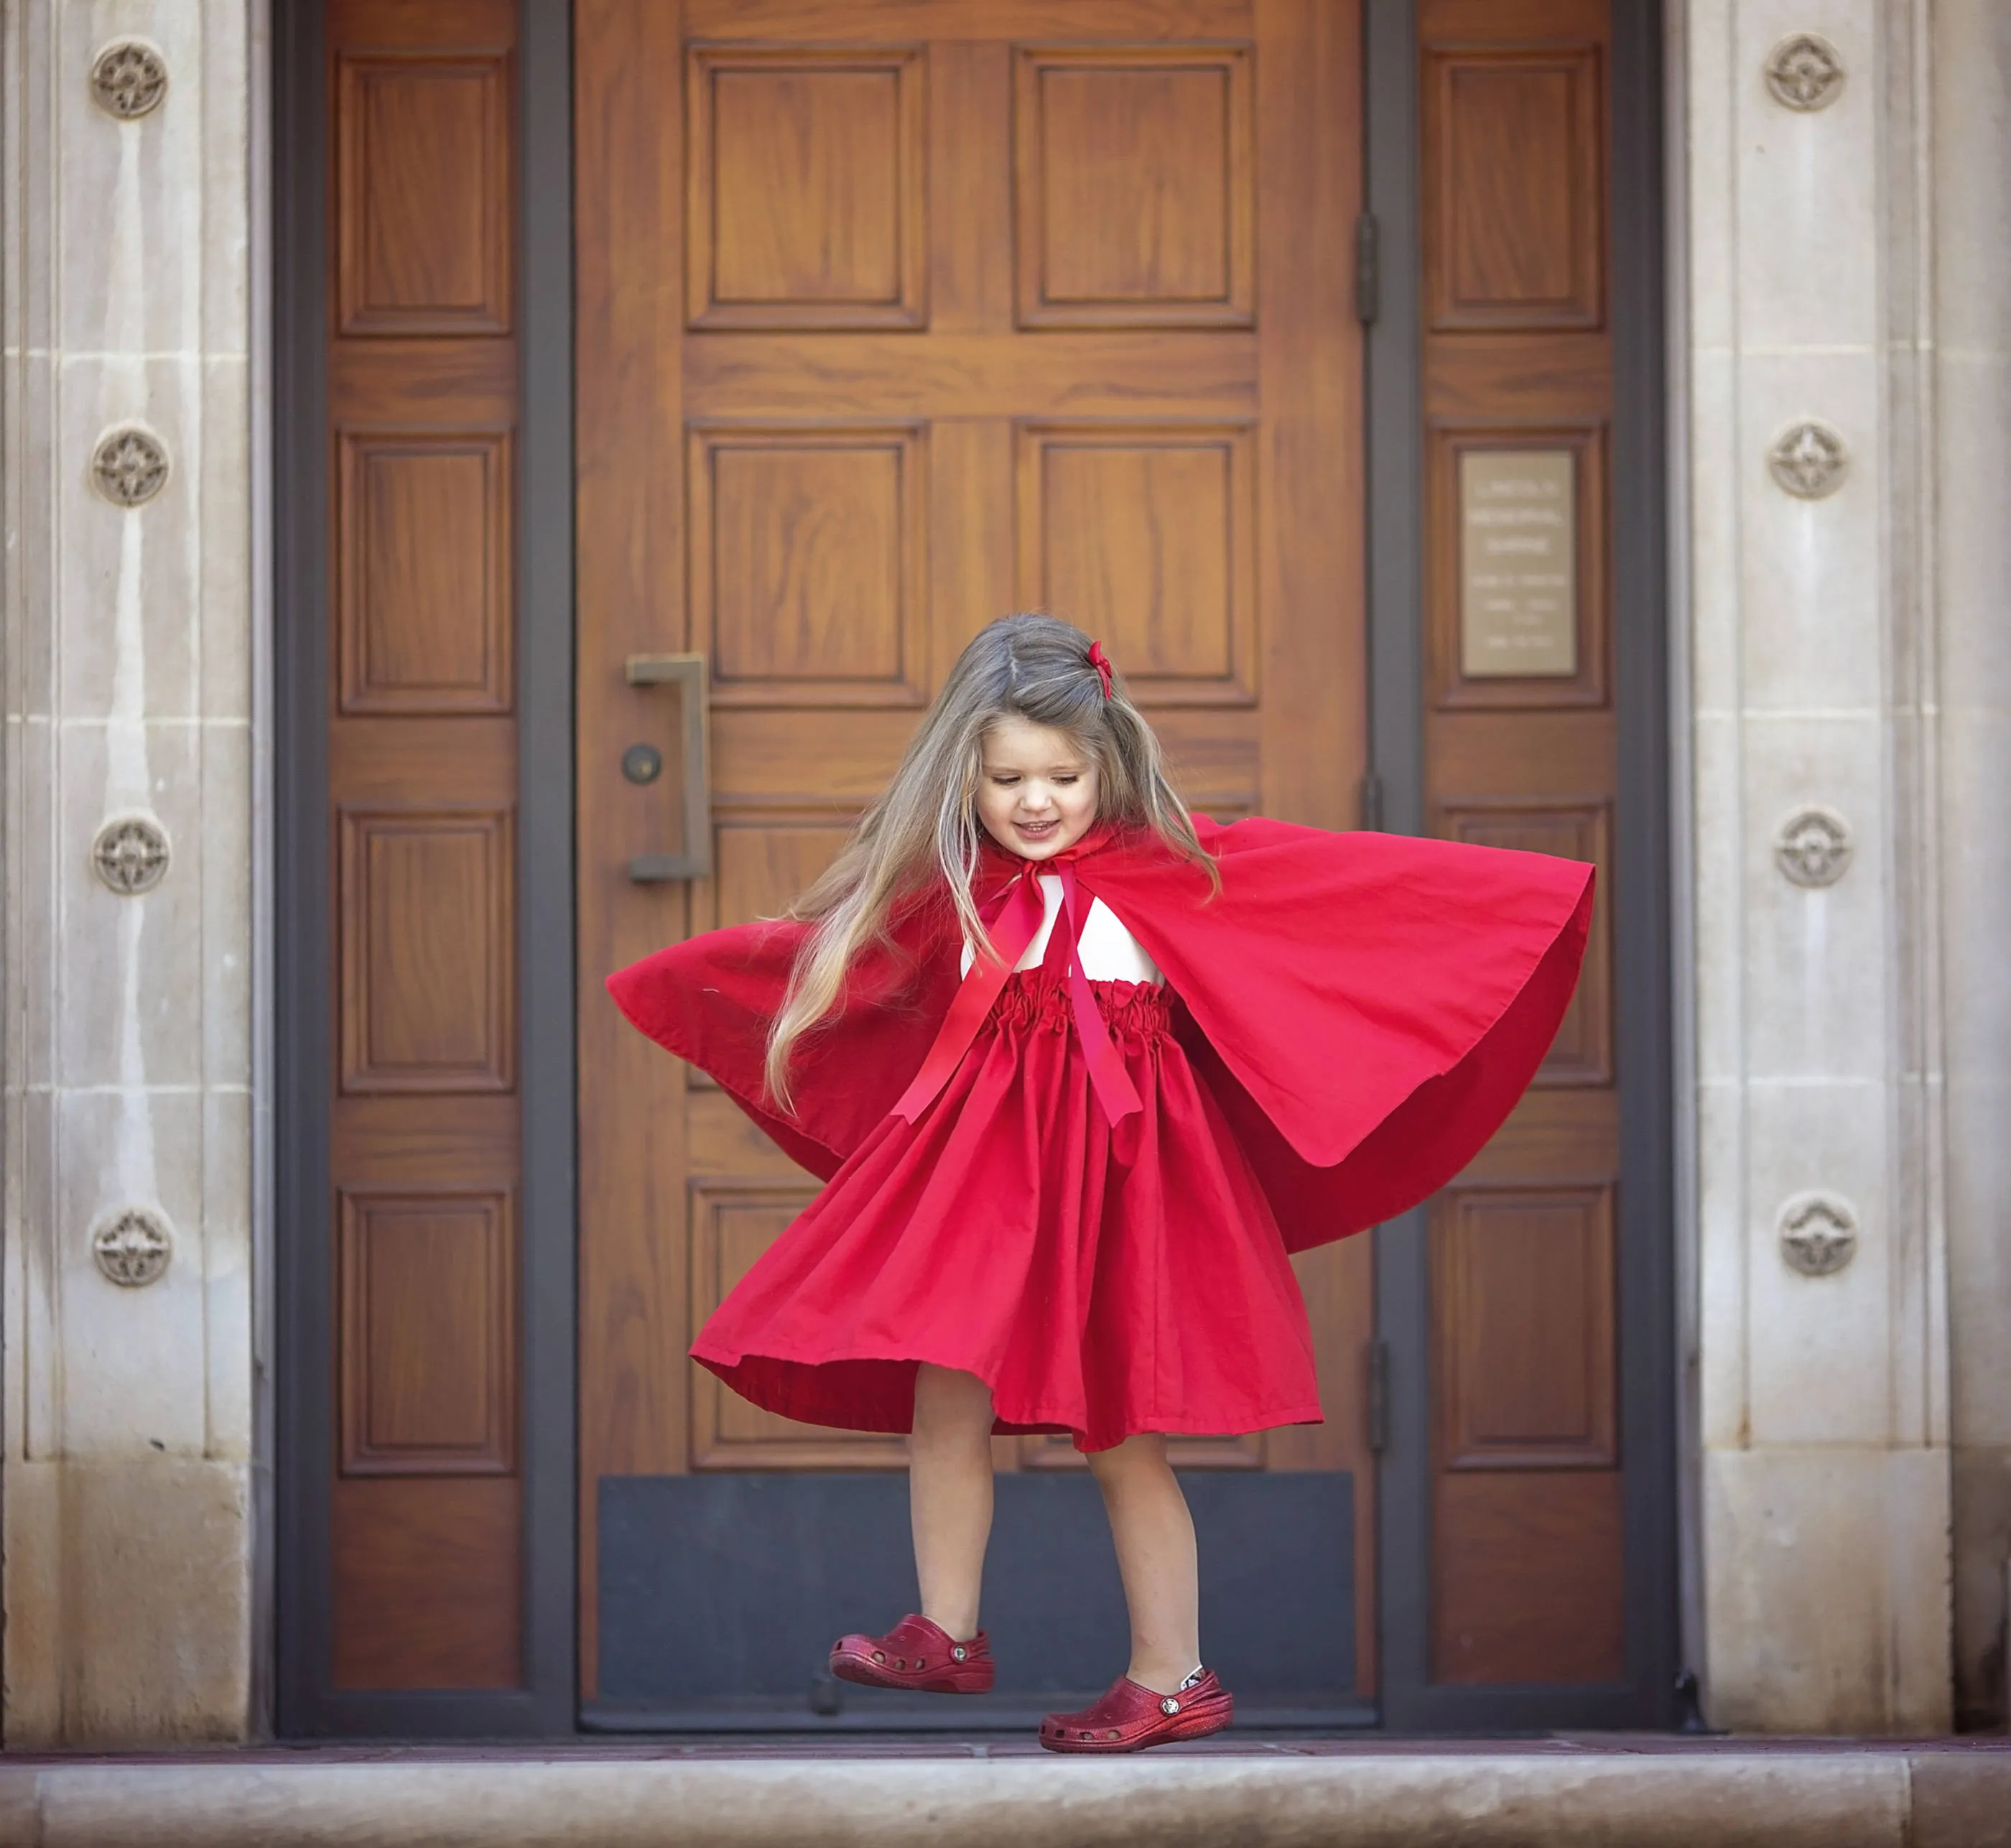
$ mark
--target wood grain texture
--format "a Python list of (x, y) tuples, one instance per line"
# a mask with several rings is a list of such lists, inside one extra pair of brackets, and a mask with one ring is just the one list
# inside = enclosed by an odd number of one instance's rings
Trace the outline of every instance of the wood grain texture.
[[(1608, 429), (1613, 411), (1612, 344), (1606, 326), (1607, 0), (1419, 0), (1426, 643), (1425, 808), (1432, 832), (1478, 844), (1548, 852), (1598, 864), (1601, 891), (1579, 988), (1536, 1083), (1490, 1145), (1431, 1209), (1432, 1674), (1448, 1682), (1547, 1684), (1609, 1679), (1619, 1674), (1623, 1469), (1617, 1442), (1611, 1215), (1619, 1155), (1609, 896), (1617, 857), (1633, 849), (1611, 834), (1618, 776), (1613, 706)], [(1574, 458), (1577, 671), (1568, 677), (1466, 678), (1461, 664), (1459, 457), (1485, 450), (1564, 450)]]
[(1013, 123), (1017, 317), (1021, 327), (1242, 327), (1254, 322), (1255, 208), (1251, 65), (1247, 48), (1077, 46), (1016, 48)]
[[(1010, 420), (1038, 406), (1049, 415), (1123, 420), (1148, 404), (1155, 415), (1199, 420), (1251, 417), (1258, 406), (1258, 346), (1248, 334), (1194, 331), (1148, 340), (1127, 332), (1054, 331), (1032, 340), (1016, 332), (994, 302), (992, 328), (933, 330), (927, 340), (870, 332), (689, 342), (685, 358), (687, 410), (694, 419), (761, 419), (802, 415), (812, 383), (820, 415), (837, 422), (866, 415), (931, 420), (932, 440), (940, 442), (952, 420)], [(991, 288), (981, 274), (970, 287)]]
[(685, 315), (684, 17), (671, 0), (576, 0), (574, 6), (576, 545), (576, 917), (578, 988), (580, 1674), (583, 1699), (598, 1686), (596, 1497), (603, 1475), (682, 1471), (688, 1445), (689, 1366), (676, 1341), (687, 1322), (687, 1254), (662, 1229), (684, 1224), (685, 1088), (680, 1068), (625, 1023), (604, 992), (606, 974), (689, 930), (689, 896), (678, 886), (638, 888), (625, 875), (630, 856), (661, 849), (664, 814), (677, 811), (681, 792), (625, 782), (618, 757), (630, 741), (653, 742), (677, 764), (669, 703), (624, 680), (628, 653), (686, 650), (684, 480), (675, 461), (685, 442), (680, 375)]
[(333, 1189), (332, 1398), (336, 1408), (329, 1564), (334, 1679), (343, 1689), (509, 1688), (519, 1683), (523, 1618), (519, 1304), (515, 617), (518, 356), (515, 339), (517, 9), (513, 0), (327, 0), (330, 201), (330, 649), (326, 742), (333, 877), (329, 1011), (337, 1066), (329, 1131)]
[(342, 1475), (509, 1475), (514, 1469), (517, 1419), (515, 1242), (511, 1195), (499, 1191), (467, 1193), (343, 1191), (339, 1197), (337, 1336)]
[(710, 657), (714, 707), (920, 706), (927, 703), (927, 432), (909, 425), (778, 428), (692, 425), (689, 440), (691, 621)]
[(510, 331), (512, 316), (511, 60), (507, 53), (456, 57), (440, 53), (387, 57), (338, 51), (334, 116), (337, 180), (336, 330), (340, 335), (497, 335)]
[(1426, 169), (1424, 290), (1429, 325), (1436, 332), (1509, 327), (1554, 331), (1600, 326), (1604, 319), (1604, 77), (1598, 44), (1430, 46), (1423, 59), (1422, 125)]
[(687, 53), (687, 314), (693, 329), (914, 328), (927, 325), (929, 230), (924, 165), (927, 73), (924, 52), (913, 47), (852, 52), (809, 48), (695, 47)]
[(1438, 1198), (1431, 1226), (1436, 1451), (1443, 1470), (1611, 1469), (1617, 1461), (1612, 1188), (1602, 1187), (1456, 1187)]
[(1620, 1679), (1625, 1665), (1621, 1479), (1616, 1471), (1545, 1475), (1465, 1472), (1444, 1476), (1434, 1497), (1434, 1561), (1431, 1664), (1434, 1680), (1449, 1684), (1594, 1684)]
[(418, 808), (372, 810), (345, 806), (339, 811), (336, 926), (340, 977), (342, 1093), (508, 1091), (514, 1083), (515, 885), (511, 817), (507, 812)]
[(1016, 528), (1020, 547), (1018, 603), (1062, 615), (1104, 640), (1136, 698), (1147, 705), (1251, 705), (1257, 699), (1256, 432), (1248, 425), (1109, 424), (1024, 422), (1017, 428)]
[(521, 1682), (521, 1484), (514, 1476), (379, 1476), (338, 1478), (332, 1497), (333, 1579), (330, 1589), (334, 1686), (345, 1690), (507, 1689)]
[(420, 714), (508, 713), (514, 705), (513, 448), (507, 430), (415, 434), (364, 429), (350, 423), (338, 436), (335, 561), (339, 700), (343, 714), (387, 713)]

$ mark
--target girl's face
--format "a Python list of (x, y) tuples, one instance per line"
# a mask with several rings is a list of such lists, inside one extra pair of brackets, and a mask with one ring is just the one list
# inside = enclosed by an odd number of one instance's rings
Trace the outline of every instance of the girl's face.
[(1038, 860), (1054, 856), (1077, 842), (1095, 821), (1099, 774), (1094, 760), (1070, 734), (1012, 715), (996, 721), (984, 735), (976, 803), (978, 817), (984, 829), (1001, 846), (1023, 858)]

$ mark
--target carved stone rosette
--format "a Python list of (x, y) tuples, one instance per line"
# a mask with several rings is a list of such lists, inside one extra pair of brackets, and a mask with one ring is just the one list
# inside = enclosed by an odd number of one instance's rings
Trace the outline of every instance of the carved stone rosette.
[(1845, 818), (1831, 809), (1813, 805), (1796, 811), (1782, 824), (1774, 839), (1775, 861), (1785, 876), (1796, 885), (1810, 888), (1824, 888), (1836, 883), (1848, 869), (1854, 853), (1854, 838)]
[(1771, 49), (1764, 69), (1769, 92), (1785, 107), (1799, 112), (1813, 112), (1828, 106), (1839, 94), (1846, 75), (1839, 55), (1832, 44), (1817, 34), (1802, 33), (1781, 39)]
[(117, 1211), (98, 1226), (91, 1236), (92, 1255), (99, 1270), (112, 1283), (126, 1288), (141, 1287), (158, 1281), (168, 1268), (173, 1256), (173, 1238), (163, 1216), (149, 1208), (130, 1207)]
[(1849, 469), (1849, 452), (1841, 433), (1821, 420), (1805, 419), (1781, 433), (1768, 451), (1769, 471), (1778, 486), (1798, 498), (1813, 500), (1828, 497), (1841, 486)]
[(105, 433), (94, 449), (91, 465), (92, 479), (99, 492), (115, 505), (126, 508), (138, 507), (158, 495), (166, 484), (171, 468), (164, 444), (153, 433), (138, 426), (126, 426)]
[(94, 101), (107, 113), (120, 120), (135, 120), (154, 111), (165, 98), (169, 77), (163, 58), (155, 47), (133, 39), (107, 45), (94, 60), (90, 75), (90, 86)]
[(166, 875), (173, 853), (166, 832), (151, 816), (133, 814), (112, 817), (103, 824), (94, 839), (91, 851), (92, 865), (99, 878), (109, 888), (123, 896), (135, 896), (154, 888)]
[(1781, 1208), (1777, 1228), (1783, 1260), (1796, 1273), (1810, 1277), (1828, 1277), (1845, 1268), (1855, 1256), (1860, 1241), (1858, 1223), (1851, 1204), (1838, 1196), (1818, 1191), (1793, 1195)]

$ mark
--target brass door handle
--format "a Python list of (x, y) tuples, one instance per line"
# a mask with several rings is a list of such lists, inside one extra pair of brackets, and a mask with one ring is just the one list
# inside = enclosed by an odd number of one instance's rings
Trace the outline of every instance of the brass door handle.
[(684, 850), (678, 853), (642, 854), (630, 858), (628, 877), (638, 883), (657, 883), (710, 877), (713, 867), (709, 766), (709, 678), (707, 657), (701, 653), (631, 655), (625, 661), (625, 678), (632, 686), (676, 683), (680, 692)]

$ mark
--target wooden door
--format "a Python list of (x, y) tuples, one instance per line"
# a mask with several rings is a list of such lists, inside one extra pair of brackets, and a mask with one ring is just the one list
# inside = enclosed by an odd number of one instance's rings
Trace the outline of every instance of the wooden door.
[[(1351, 237), (1359, 201), (1359, 17), (1344, 0), (578, 0), (576, 5), (582, 1647), (585, 1697), (646, 1707), (624, 1665), (657, 1610), (707, 1597), (708, 1579), (648, 1523), (700, 1478), (739, 1510), (746, 1547), (767, 1543), (754, 1498), (778, 1481), (813, 1483), (830, 1519), (855, 1481), (900, 1465), (900, 1440), (799, 1426), (743, 1404), (685, 1358), (693, 1330), (814, 1191), (714, 1089), (623, 1026), (602, 990), (608, 971), (672, 938), (774, 910), (816, 874), (895, 760), (964, 639), (1013, 607), (1047, 607), (1101, 636), (1163, 734), (1189, 799), (1206, 811), (1354, 825), (1365, 744), (1358, 331), (1352, 318)], [(1355, 1590), (1358, 1685), (1372, 1686), (1372, 1485), (1359, 1390), (1371, 1329), (1370, 1249), (1364, 1240), (1303, 1260), (1329, 1417), (1324, 1427), (1183, 1444), (1185, 1462), (1258, 1483), (1351, 1475)], [(630, 674), (631, 657), (701, 654), (710, 669), (710, 842), (680, 838), (682, 700)], [(689, 881), (638, 882), (634, 861), (710, 847), (710, 871)], [(1074, 1463), (1066, 1443), (1000, 1444), (1002, 1466), (1030, 1476)], [(660, 753), (662, 775), (626, 781), (623, 754), (639, 743)]]
[[(384, 0), (326, 0), (323, 99), (326, 125), (327, 636), (324, 659), (308, 670), (326, 701), (326, 804), (305, 826), (327, 839), (329, 967), (311, 973), (313, 1002), (327, 1009), (333, 1066), (310, 1094), (326, 1098), (330, 1225), (326, 1269), (306, 1287), (327, 1309), (332, 1352), (294, 1358), (330, 1404), (326, 1451), (288, 1462), (325, 1472), (328, 1583), (304, 1590), (327, 1628), (318, 1725), (349, 1695), (411, 1690), (515, 1690), (525, 1682), (518, 910), (518, 710), (514, 584), (518, 379), (514, 148), (518, 9), (513, 0), (416, 6)], [(322, 1556), (317, 1533), (281, 1569)], [(315, 760), (299, 737), (286, 740), (298, 764)], [(308, 1249), (305, 1223), (282, 1230)]]
[(1615, 1248), (1620, 1149), (1611, 916), (1618, 771), (1608, 469), (1614, 408), (1609, 156), (1610, 0), (1421, 0), (1418, 6), (1425, 565), (1425, 803), (1427, 831), (1459, 840), (1559, 854), (1598, 864), (1600, 890), (1579, 990), (1534, 1085), (1502, 1133), (1429, 1211), (1430, 1681), (1443, 1686), (1615, 1684), (1623, 1679), (1625, 1560)]

